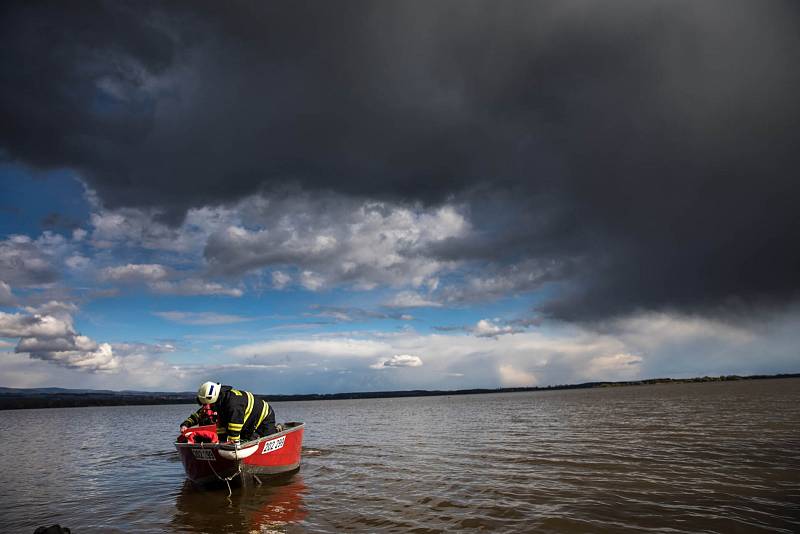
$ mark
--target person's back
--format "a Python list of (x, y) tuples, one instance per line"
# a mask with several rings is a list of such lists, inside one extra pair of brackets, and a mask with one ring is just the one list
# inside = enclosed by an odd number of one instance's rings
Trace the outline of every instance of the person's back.
[(275, 416), (274, 411), (265, 398), (255, 395), (250, 392), (235, 389), (230, 386), (212, 382), (205, 382), (198, 391), (198, 399), (201, 403), (211, 405), (218, 415), (217, 422), (217, 433), (221, 442), (227, 441), (238, 442), (242, 440), (250, 440), (276, 433)]

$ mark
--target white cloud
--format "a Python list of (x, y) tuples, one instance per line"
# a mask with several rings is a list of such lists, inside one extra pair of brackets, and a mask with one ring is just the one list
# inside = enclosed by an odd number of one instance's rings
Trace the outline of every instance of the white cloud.
[(487, 267), (481, 272), (467, 276), (463, 283), (454, 283), (440, 289), (437, 297), (444, 302), (453, 303), (477, 302), (491, 300), (536, 290), (549, 281), (559, 278), (563, 266), (557, 262), (541, 262), (533, 260), (529, 260), (521, 263), (491, 269)]
[(125, 265), (104, 268), (101, 272), (101, 278), (104, 280), (122, 282), (152, 282), (162, 280), (170, 276), (167, 268), (159, 264), (127, 264)]
[(193, 255), (199, 255), (210, 233), (219, 227), (223, 227), (238, 221), (234, 211), (223, 207), (207, 207), (190, 209), (181, 227), (172, 227), (158, 221), (160, 211), (153, 209), (123, 208), (115, 210), (105, 210), (97, 205), (97, 211), (91, 215), (91, 243), (98, 248), (105, 249), (123, 246), (165, 251)]
[(313, 305), (309, 308), (314, 311), (304, 314), (311, 317), (318, 317), (332, 320), (338, 322), (365, 322), (375, 320), (384, 320), (389, 319), (405, 321), (411, 321), (415, 318), (408, 314), (391, 312), (390, 314), (385, 312), (354, 307), (342, 307)]
[[(171, 227), (159, 222), (157, 210), (129, 208), (105, 210), (98, 204), (92, 216), (89, 242), (98, 250), (124, 247), (126, 251), (145, 249), (164, 251), (161, 263), (132, 263), (100, 269), (101, 280), (117, 282), (145, 282), (157, 293), (185, 295), (215, 295), (242, 296), (242, 289), (227, 287), (209, 279), (206, 273), (237, 276), (264, 268), (281, 267), (271, 272), (273, 289), (283, 289), (293, 282), (310, 291), (318, 291), (326, 287), (344, 284), (359, 290), (369, 290), (384, 284), (422, 286), (431, 292), (438, 287), (437, 273), (451, 268), (454, 264), (433, 259), (426, 251), (431, 243), (469, 234), (471, 227), (459, 209), (450, 205), (431, 209), (380, 202), (358, 200), (334, 194), (301, 193), (293, 195), (250, 196), (231, 206), (190, 209), (182, 226)], [(103, 261), (76, 253), (68, 259), (67, 265), (75, 271)], [(172, 280), (179, 268), (170, 268), (172, 260), (195, 266), (195, 273), (181, 281)], [(439, 305), (421, 297), (410, 305)], [(296, 269), (298, 274), (293, 277), (286, 269)]]
[(72, 235), (72, 239), (77, 242), (83, 241), (83, 239), (87, 236), (88, 232), (85, 230), (81, 228), (77, 228), (73, 231)]
[(27, 337), (20, 339), (16, 349), (19, 352), (31, 353), (40, 352), (54, 352), (73, 351), (89, 352), (97, 349), (98, 345), (88, 337), (80, 335), (72, 335), (68, 336), (51, 338), (45, 338)]
[(781, 354), (780, 359), (787, 360), (785, 350), (786, 334), (778, 335), (779, 325), (794, 324), (796, 329), (799, 315), (796, 310), (791, 313), (770, 317), (769, 322), (775, 325), (776, 332), (760, 331), (759, 322), (732, 323), (701, 316), (660, 313), (644, 313), (602, 324), (603, 332), (621, 340), (625, 348), (621, 353), (637, 355), (642, 357), (640, 373), (651, 376), (690, 376), (710, 374), (751, 373), (762, 372), (762, 359), (773, 360)]
[(64, 264), (70, 269), (76, 271), (84, 270), (88, 268), (91, 264), (91, 260), (88, 258), (78, 253), (76, 253), (66, 258)]
[(58, 262), (58, 258), (66, 253), (65, 240), (57, 234), (46, 232), (36, 241), (25, 235), (12, 235), (0, 242), (0, 279), (17, 287), (25, 287), (54, 283), (61, 276), (55, 266)]
[(285, 288), (292, 280), (291, 276), (281, 271), (274, 271), (271, 276), (272, 280), (272, 284), (273, 288), (280, 290)]
[(310, 316), (331, 319), (335, 321), (342, 322), (350, 322), (354, 320), (350, 313), (348, 313), (347, 309), (341, 308), (334, 308), (332, 309), (322, 309), (313, 313), (307, 314)]
[(482, 319), (470, 330), (476, 337), (491, 337), (495, 338), (501, 335), (521, 333), (525, 330), (508, 324), (501, 325), (496, 322), (489, 319)]
[(237, 288), (228, 287), (215, 282), (211, 282), (196, 278), (191, 278), (178, 281), (168, 281), (164, 280), (155, 282), (148, 284), (151, 290), (157, 293), (188, 296), (200, 296), (204, 295), (209, 296), (220, 296), (241, 297), (244, 293), (241, 289)]
[[(292, 368), (303, 369), (307, 364), (324, 362), (329, 368), (344, 368), (355, 370), (362, 368), (364, 359), (371, 360), (370, 368), (412, 366), (422, 363), (414, 354), (427, 354), (425, 362), (426, 372), (417, 376), (413, 381), (406, 377), (385, 387), (438, 388), (445, 379), (452, 388), (499, 386), (531, 381), (531, 376), (544, 383), (567, 383), (582, 376), (582, 370), (594, 358), (619, 354), (623, 346), (617, 339), (571, 330), (554, 337), (546, 336), (538, 332), (527, 332), (495, 339), (462, 335), (420, 334), (412, 331), (363, 337), (320, 337), (312, 339), (274, 340), (240, 346), (229, 350), (229, 356), (252, 363), (286, 363)], [(387, 354), (398, 355), (391, 359)]]
[(599, 356), (590, 359), (583, 371), (583, 374), (589, 381), (598, 377), (614, 376), (616, 380), (636, 377), (640, 374), (640, 370), (638, 366), (642, 361), (642, 357), (631, 354), (620, 353), (616, 354)]
[(10, 286), (6, 283), (0, 279), (0, 306), (10, 306), (16, 304), (16, 299), (14, 296)]
[(189, 296), (206, 295), (214, 295), (240, 297), (244, 294), (242, 289), (225, 286), (219, 283), (199, 278), (187, 278), (180, 280), (169, 280), (171, 270), (162, 264), (127, 264), (122, 266), (107, 267), (101, 271), (101, 279), (108, 281), (121, 282), (144, 282), (155, 293)]
[(170, 311), (164, 311), (162, 312), (153, 312), (154, 315), (164, 319), (182, 324), (191, 325), (219, 325), (237, 323), (254, 320), (251, 318), (234, 315), (214, 313), (215, 312), (192, 312)]
[(41, 304), (33, 306), (27, 306), (23, 308), (26, 311), (31, 314), (38, 315), (51, 315), (68, 322), (71, 324), (73, 315), (78, 312), (78, 308), (74, 303), (52, 300)]
[[(66, 367), (86, 370), (94, 372), (115, 370), (119, 363), (108, 343), (98, 344), (88, 337), (74, 332), (71, 314), (78, 310), (73, 304), (53, 301), (34, 308), (27, 308), (29, 315), (17, 313), (13, 314), (0, 313), (0, 336), (20, 338), (14, 352), (27, 354), (32, 358), (52, 362)], [(44, 315), (44, 311), (52, 314)]]
[(319, 275), (311, 271), (303, 271), (300, 276), (300, 284), (305, 288), (311, 291), (316, 291), (322, 288), (325, 282), (323, 278)]
[(103, 374), (106, 380), (106, 387), (133, 389), (152, 388), (157, 387), (161, 390), (174, 391), (184, 389), (194, 389), (199, 382), (198, 371), (190, 367), (174, 365), (162, 359), (164, 354), (169, 354), (177, 351), (176, 347), (168, 343), (114, 343), (112, 348), (117, 359), (117, 367), (114, 374)]
[[(641, 315), (617, 322), (600, 331), (572, 325), (548, 323), (536, 329), (492, 337), (477, 337), (471, 334), (420, 334), (411, 329), (392, 333), (352, 333), (341, 336), (319, 335), (310, 338), (276, 339), (236, 347), (226, 352), (236, 362), (267, 365), (286, 364), (282, 376), (303, 380), (312, 364), (319, 378), (314, 387), (321, 391), (333, 386), (322, 378), (324, 367), (331, 373), (346, 370), (352, 373), (351, 382), (341, 382), (341, 392), (370, 387), (374, 389), (429, 389), (568, 384), (595, 381), (633, 380), (663, 376), (701, 376), (707, 374), (750, 374), (766, 372), (791, 372), (797, 368), (796, 344), (800, 313), (779, 329), (759, 332), (752, 326), (738, 326), (689, 317)], [(425, 355), (424, 373), (380, 373), (374, 380), (358, 373), (391, 365), (391, 355)], [(754, 356), (753, 343), (760, 348), (759, 354)], [(399, 357), (393, 363), (402, 364)]]
[(12, 352), (5, 352), (0, 355), (0, 374), (3, 378), (3, 384), (6, 386), (23, 388), (30, 387), (43, 387), (55, 385), (62, 387), (69, 387), (69, 379), (73, 378), (72, 375), (78, 375), (79, 380), (72, 381), (73, 387), (86, 387), (86, 377), (97, 376), (51, 364), (40, 360), (31, 359), (27, 354), (19, 354)]
[[(213, 272), (235, 275), (268, 267), (291, 265), (303, 272), (312, 272), (327, 284), (347, 284), (356, 289), (370, 289), (382, 284), (397, 286), (409, 284), (417, 286), (451, 265), (434, 259), (426, 251), (429, 244), (469, 233), (470, 227), (464, 216), (453, 206), (430, 209), (380, 202), (358, 200), (338, 195), (316, 193), (269, 197), (249, 197), (237, 206), (242, 221), (216, 230), (210, 235), (204, 252)], [(316, 282), (304, 286), (315, 291), (320, 287)]]
[(71, 320), (66, 320), (47, 315), (29, 315), (17, 313), (12, 314), (0, 312), (0, 337), (15, 338), (26, 337), (49, 338), (64, 337), (73, 334), (73, 332)]
[[(74, 353), (70, 359), (69, 351), (50, 351), (46, 356), (80, 387), (91, 384), (119, 387), (165, 386), (169, 389), (191, 388), (210, 375), (247, 388), (270, 382), (269, 392), (315, 392), (417, 389), (448, 389), (562, 384), (609, 380), (631, 380), (663, 376), (701, 376), (707, 374), (741, 374), (793, 372), (798, 363), (796, 348), (800, 329), (800, 312), (769, 321), (769, 328), (759, 329), (758, 324), (735, 325), (676, 315), (642, 315), (615, 322), (600, 331), (549, 322), (538, 329), (494, 338), (460, 334), (422, 334), (409, 329), (398, 332), (352, 332), (334, 335), (280, 334), (278, 338), (242, 345), (222, 352), (222, 361), (215, 355), (213, 362), (179, 366), (164, 361), (161, 354), (177, 350), (172, 344), (113, 344), (114, 373), (70, 375), (79, 368)], [(54, 375), (32, 360), (26, 368), (8, 352), (0, 361), (0, 368), (7, 385), (29, 384), (33, 376), (40, 376), (38, 386)], [(73, 345), (41, 340), (38, 348), (32, 340), (20, 348), (56, 349), (81, 348), (93, 354), (101, 345), (90, 340), (82, 344), (75, 339)], [(424, 354), (424, 372), (415, 372), (413, 367), (392, 372), (375, 372), (376, 367), (385, 368), (415, 362), (408, 356)], [(102, 357), (84, 359), (104, 369)]]
[(383, 306), (391, 308), (405, 308), (428, 307), (440, 307), (441, 303), (426, 298), (419, 294), (412, 291), (403, 291), (396, 294), (389, 300), (383, 303)]
[(428, 279), (423, 282), (424, 284), (427, 288), (429, 292), (433, 292), (434, 291), (438, 288), (439, 284), (439, 278), (437, 277), (433, 277)]
[(538, 385), (538, 379), (534, 373), (518, 369), (510, 365), (503, 364), (498, 367), (500, 382), (503, 387), (530, 387)]
[(106, 389), (120, 390), (124, 389), (172, 391), (184, 389), (193, 389), (199, 381), (193, 371), (186, 371), (157, 359), (146, 353), (133, 353), (120, 357), (117, 353), (117, 345), (112, 349), (117, 365), (112, 369), (101, 372), (91, 372), (91, 367), (81, 366), (54, 365), (55, 361), (32, 358), (23, 353), (4, 353), (0, 359), (0, 374), (3, 378), (4, 384), (14, 387), (31, 387), (54, 386), (73, 388)]
[(390, 345), (380, 341), (367, 339), (341, 338), (333, 338), (331, 339), (310, 339), (280, 340), (249, 344), (233, 348), (227, 351), (230, 355), (238, 357), (283, 357), (287, 355), (344, 358), (354, 357), (359, 358), (373, 358), (391, 350)]
[(407, 367), (418, 367), (424, 365), (420, 357), (406, 354), (398, 354), (400, 355), (395, 355), (390, 358), (380, 360), (374, 364), (370, 365), (371, 368), (376, 369), (390, 368)]
[(114, 355), (110, 343), (97, 344), (82, 336), (74, 336), (74, 342), (72, 347), (65, 347), (55, 346), (50, 350), (42, 350), (46, 347), (32, 347), (18, 346), (15, 352), (28, 353), (30, 357), (59, 364), (71, 368), (75, 368), (95, 372), (115, 371), (119, 366), (119, 360)]
[(701, 316), (680, 315), (664, 313), (644, 313), (613, 321), (607, 325), (609, 330), (625, 338), (628, 342), (651, 349), (663, 346), (676, 340), (684, 341), (711, 338), (735, 344), (744, 344), (752, 342), (755, 338), (755, 332), (741, 326)]
[(169, 343), (114, 343), (112, 347), (115, 353), (125, 357), (137, 354), (157, 354), (174, 353), (177, 349), (173, 344)]

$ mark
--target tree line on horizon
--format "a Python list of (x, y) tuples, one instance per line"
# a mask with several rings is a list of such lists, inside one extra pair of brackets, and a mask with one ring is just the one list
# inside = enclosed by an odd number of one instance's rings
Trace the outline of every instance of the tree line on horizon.
[[(319, 394), (265, 395), (274, 402), (359, 399), (405, 397), (442, 396), (479, 394), (602, 388), (662, 384), (717, 382), (762, 379), (800, 378), (800, 373), (783, 373), (772, 375), (752, 375), (744, 376), (734, 375), (708, 376), (688, 378), (659, 378), (612, 382), (608, 381), (526, 387), (500, 388), (480, 388), (456, 390), (416, 390)], [(190, 404), (195, 402), (194, 392), (165, 393), (96, 391), (60, 389), (48, 392), (37, 392), (33, 390), (3, 388), (0, 392), (0, 410), (102, 406)]]

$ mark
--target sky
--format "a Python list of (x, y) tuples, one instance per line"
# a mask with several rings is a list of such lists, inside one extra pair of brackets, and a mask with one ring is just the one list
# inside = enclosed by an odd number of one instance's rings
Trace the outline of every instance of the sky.
[(265, 394), (514, 387), (662, 377), (800, 372), (800, 31), (800, 8), (796, 2), (590, 1), (507, 2), (438, 0), (422, 2), (170, 2), (3, 2), (0, 18), (0, 386), (186, 391), (209, 379)]

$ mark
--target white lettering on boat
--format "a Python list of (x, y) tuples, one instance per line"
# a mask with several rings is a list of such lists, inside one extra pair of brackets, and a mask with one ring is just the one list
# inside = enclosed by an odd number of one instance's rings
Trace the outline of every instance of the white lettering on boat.
[(192, 452), (195, 458), (203, 460), (217, 461), (211, 449), (195, 448), (191, 448)]
[(284, 446), (286, 436), (280, 436), (282, 437), (265, 442), (262, 450), (262, 454), (265, 454), (281, 448)]

